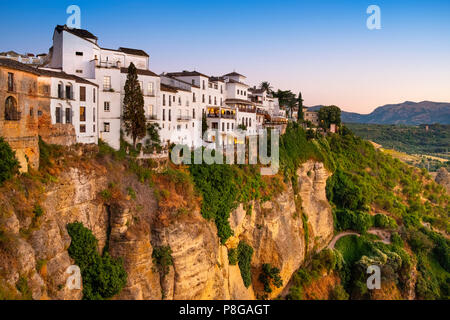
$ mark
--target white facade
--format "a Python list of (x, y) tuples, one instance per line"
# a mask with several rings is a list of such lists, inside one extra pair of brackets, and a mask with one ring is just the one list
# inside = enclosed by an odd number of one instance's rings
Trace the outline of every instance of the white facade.
[[(226, 133), (245, 127), (247, 134), (255, 134), (263, 127), (265, 119), (256, 111), (260, 108), (272, 115), (280, 116), (278, 101), (263, 91), (261, 103), (252, 101), (255, 95), (245, 81), (246, 77), (235, 72), (219, 77), (211, 77), (196, 71), (186, 71), (163, 74), (159, 76), (149, 70), (149, 56), (141, 50), (122, 47), (116, 50), (101, 48), (96, 37), (88, 31), (79, 29), (71, 29), (65, 26), (56, 26), (53, 38), (53, 46), (50, 52), (50, 61), (48, 66), (91, 81), (98, 86), (97, 105), (90, 108), (86, 116), (97, 123), (87, 124), (86, 133), (77, 130), (77, 137), (87, 141), (91, 138), (95, 139), (95, 135), (116, 149), (120, 149), (120, 135), (122, 127), (123, 99), (128, 66), (133, 62), (138, 70), (138, 77), (144, 96), (144, 106), (148, 123), (158, 123), (160, 130), (160, 136), (163, 146), (172, 143), (186, 144), (191, 147), (202, 146), (202, 115), (206, 114), (208, 127), (220, 132), (219, 138), (224, 143), (235, 143), (229, 139), (224, 140)], [(73, 119), (78, 118), (80, 105), (72, 102)], [(95, 107), (98, 117), (90, 116)], [(59, 101), (61, 108), (70, 108)], [(79, 86), (74, 84), (74, 95)]]
[(90, 144), (98, 142), (98, 127), (97, 123), (98, 101), (98, 86), (93, 83), (72, 75), (69, 75), (57, 70), (43, 69), (39, 69), (41, 74), (39, 78), (39, 82), (45, 82), (49, 89), (50, 101), (50, 115), (52, 124), (72, 124), (75, 129), (77, 143)]

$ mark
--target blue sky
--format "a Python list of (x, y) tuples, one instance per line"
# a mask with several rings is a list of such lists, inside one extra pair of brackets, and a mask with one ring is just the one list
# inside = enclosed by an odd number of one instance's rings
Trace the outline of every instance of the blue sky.
[[(302, 91), (306, 105), (336, 104), (345, 110), (366, 113), (383, 104), (425, 100), (450, 101), (450, 1), (346, 1), (233, 1), (75, 1), (3, 1), (0, 28), (5, 31), (0, 38), (0, 51), (11, 50), (36, 53), (47, 52), (55, 25), (65, 23), (67, 19), (66, 8), (74, 3), (81, 7), (82, 27), (98, 36), (100, 45), (107, 48), (128, 47), (144, 49), (150, 54), (150, 68), (156, 72), (196, 69), (209, 75), (219, 75), (235, 70), (248, 76), (248, 84), (255, 85), (266, 79), (276, 88)], [(375, 4), (381, 8), (381, 30), (368, 30), (366, 26), (367, 6)]]

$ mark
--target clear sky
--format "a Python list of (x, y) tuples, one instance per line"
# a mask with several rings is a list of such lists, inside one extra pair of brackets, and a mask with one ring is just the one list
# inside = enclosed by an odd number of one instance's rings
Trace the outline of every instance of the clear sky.
[[(108, 48), (127, 47), (144, 49), (150, 56), (150, 69), (158, 73), (165, 71), (196, 70), (211, 75), (221, 75), (234, 70), (247, 76), (249, 85), (257, 85), (266, 79), (276, 88), (302, 91), (306, 105), (335, 104), (347, 111), (368, 113), (378, 106), (390, 103), (427, 100), (450, 103), (450, 1), (381, 0), (299, 1), (234, 0), (208, 1), (124, 1), (79, 1), (75, 0), (41, 1), (1, 1), (2, 17), (0, 21), (0, 51), (14, 50), (20, 53), (40, 53), (49, 51), (54, 27), (67, 21), (66, 8), (73, 3), (81, 7), (82, 27), (98, 36), (100, 46)], [(373, 3), (381, 8), (381, 30), (367, 30), (367, 7)]]

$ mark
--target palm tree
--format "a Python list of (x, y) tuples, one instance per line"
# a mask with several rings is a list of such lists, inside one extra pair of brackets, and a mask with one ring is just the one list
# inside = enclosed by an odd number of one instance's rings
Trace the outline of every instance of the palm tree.
[(267, 93), (271, 93), (273, 88), (269, 82), (265, 81), (260, 84), (260, 88), (265, 90)]

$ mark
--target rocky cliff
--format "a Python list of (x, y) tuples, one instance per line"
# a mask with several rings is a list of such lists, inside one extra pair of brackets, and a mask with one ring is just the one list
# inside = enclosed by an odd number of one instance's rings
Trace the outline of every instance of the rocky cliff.
[[(262, 264), (268, 263), (280, 269), (283, 287), (275, 290), (269, 297), (276, 297), (311, 252), (323, 248), (333, 236), (333, 223), (331, 209), (326, 199), (325, 190), (326, 181), (330, 174), (321, 163), (309, 161), (298, 170), (298, 195), (294, 194), (292, 185), (285, 192), (270, 201), (253, 204), (251, 215), (241, 205), (231, 213), (230, 222), (235, 235), (224, 245), (220, 244), (215, 224), (202, 218), (198, 209), (191, 213), (179, 215), (166, 224), (158, 220), (158, 205), (153, 191), (148, 185), (138, 182), (134, 176), (123, 169), (98, 165), (93, 168), (68, 168), (59, 173), (57, 180), (36, 191), (33, 200), (39, 202), (43, 212), (42, 216), (36, 217), (15, 205), (8, 197), (20, 200), (21, 191), (9, 188), (9, 193), (2, 195), (2, 203), (6, 205), (1, 215), (0, 262), (0, 288), (13, 296), (19, 294), (16, 288), (19, 280), (25, 278), (33, 299), (82, 299), (82, 290), (69, 290), (65, 284), (69, 275), (65, 272), (73, 262), (67, 252), (71, 240), (66, 229), (66, 224), (78, 221), (91, 230), (99, 242), (99, 251), (107, 245), (112, 256), (122, 258), (128, 275), (127, 285), (115, 299), (255, 299), (263, 291), (258, 279)], [(228, 249), (235, 248), (240, 240), (244, 240), (254, 248), (254, 254), (251, 262), (252, 276), (252, 286), (245, 288), (238, 265), (229, 265)], [(169, 246), (172, 250), (173, 265), (165, 277), (160, 275), (152, 259), (153, 248), (157, 246)], [(111, 181), (118, 182), (117, 193), (126, 194), (127, 187), (135, 190), (136, 197), (119, 196), (107, 201), (99, 195), (102, 191), (111, 187)], [(31, 201), (23, 196), (23, 202)]]

